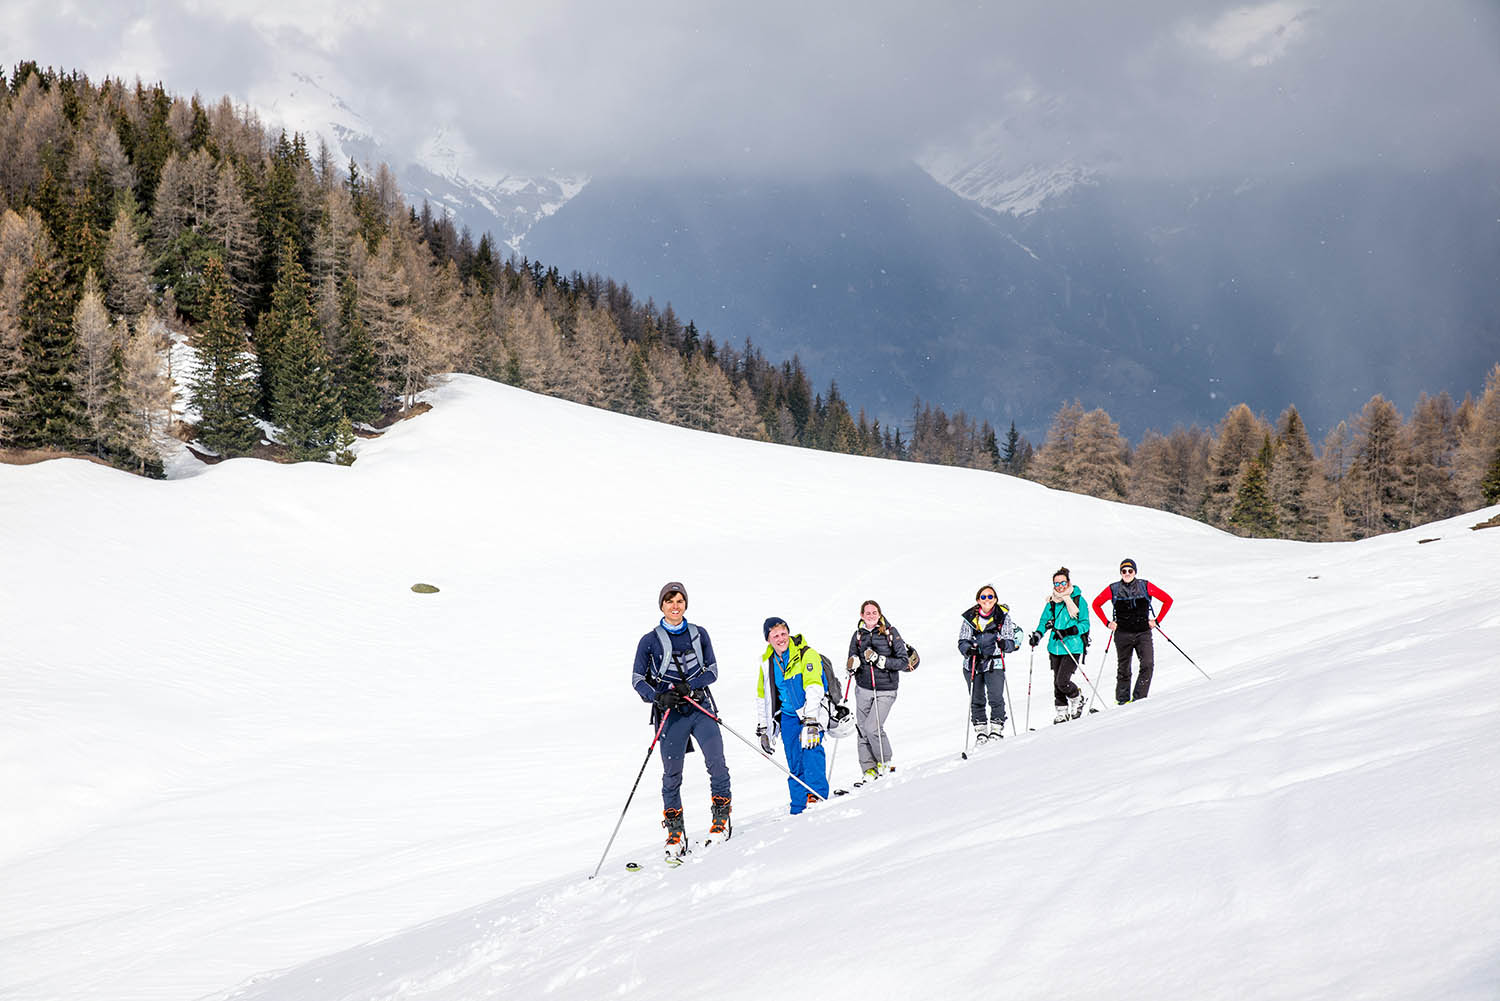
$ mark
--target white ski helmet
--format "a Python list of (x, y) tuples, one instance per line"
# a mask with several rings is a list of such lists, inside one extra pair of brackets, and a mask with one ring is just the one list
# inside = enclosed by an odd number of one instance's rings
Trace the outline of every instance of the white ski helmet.
[(840, 739), (855, 733), (855, 718), (847, 705), (836, 705), (833, 711), (827, 731), (829, 736)]

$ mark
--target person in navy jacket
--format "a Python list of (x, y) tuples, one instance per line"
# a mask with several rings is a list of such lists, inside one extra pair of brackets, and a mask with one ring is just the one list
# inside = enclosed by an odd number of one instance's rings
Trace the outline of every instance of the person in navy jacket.
[(705, 844), (725, 840), (730, 836), (731, 784), (718, 722), (697, 706), (718, 715), (709, 687), (717, 678), (718, 668), (708, 631), (685, 620), (688, 599), (683, 584), (673, 581), (663, 585), (659, 593), (660, 623), (638, 641), (632, 672), (632, 685), (643, 701), (652, 704), (652, 726), (664, 724), (659, 739), (662, 764), (663, 826), (667, 829), (666, 849), (668, 856), (681, 856), (688, 850), (681, 793), (685, 756), (695, 741), (704, 758), (710, 780), (711, 822)]

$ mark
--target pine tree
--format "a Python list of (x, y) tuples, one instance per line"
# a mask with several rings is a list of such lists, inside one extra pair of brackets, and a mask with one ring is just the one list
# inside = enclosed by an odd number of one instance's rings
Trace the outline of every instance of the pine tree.
[(278, 348), (278, 361), (275, 372), (272, 412), (281, 428), (281, 441), (287, 445), (294, 460), (325, 460), (336, 447), (341, 423), (345, 420), (321, 338), (314, 329), (310, 311), (294, 314)]
[(1500, 450), (1498, 448), (1480, 485), (1481, 496), (1485, 504), (1490, 505), (1500, 503)]
[(1003, 471), (1015, 476), (1021, 476), (1025, 474), (1025, 450), (1022, 446), (1022, 439), (1013, 420), (1012, 420), (1005, 439), (1005, 443), (1000, 455), (1000, 465)]
[(86, 422), (77, 387), (78, 355), (70, 308), (63, 283), (52, 262), (35, 259), (22, 302), (23, 399), (17, 437), (24, 446), (72, 451), (81, 447), (86, 439)]
[(289, 238), (281, 243), (275, 281), (272, 291), (269, 309), (261, 315), (256, 331), (255, 344), (261, 367), (260, 387), (262, 404), (275, 423), (283, 423), (280, 415), (276, 413), (273, 399), (282, 357), (283, 344), (290, 335), (293, 325), (302, 322), (311, 330), (316, 330), (311, 298), (311, 290), (298, 257), (295, 244)]
[(233, 319), (236, 311), (232, 305), (222, 264), (217, 257), (210, 257), (205, 273), (206, 315), (196, 335), (198, 367), (191, 384), (191, 402), (199, 414), (198, 438), (211, 450), (226, 457), (249, 454), (260, 440), (260, 430), (251, 415), (259, 396), (255, 369), (241, 325)]
[(1263, 538), (1276, 537), (1278, 530), (1275, 507), (1269, 486), (1270, 468), (1274, 460), (1272, 440), (1268, 434), (1256, 458), (1245, 466), (1236, 494), (1234, 507), (1229, 520), (1230, 526), (1238, 535)]
[(358, 281), (351, 276), (342, 283), (333, 362), (334, 377), (345, 412), (352, 421), (370, 423), (380, 416), (380, 394), (377, 383), (378, 363), (370, 338), (358, 308)]

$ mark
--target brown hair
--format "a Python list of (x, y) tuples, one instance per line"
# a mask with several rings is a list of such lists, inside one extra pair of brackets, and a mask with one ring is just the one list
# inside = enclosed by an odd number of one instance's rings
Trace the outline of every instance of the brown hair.
[(884, 618), (882, 609), (878, 602), (872, 599), (868, 599), (861, 603), (861, 615), (866, 607), (871, 606), (875, 607), (882, 620)]
[(979, 587), (976, 592), (975, 596), (975, 600), (978, 601), (980, 596), (985, 590), (989, 590), (995, 593), (998, 601), (998, 591), (992, 584), (987, 584)]
[(1071, 584), (1071, 579), (1070, 572), (1067, 567), (1063, 566), (1056, 570), (1052, 576), (1054, 577), (1061, 575)]

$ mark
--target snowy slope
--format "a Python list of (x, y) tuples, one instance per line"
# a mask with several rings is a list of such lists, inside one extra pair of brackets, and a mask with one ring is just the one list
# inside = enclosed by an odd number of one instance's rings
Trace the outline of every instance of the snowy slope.
[[(0, 548), (7, 562), (0, 682), (0, 994), (7, 1001), (435, 999), (818, 995), (1186, 999), (1263, 997), (1494, 998), (1500, 988), (1500, 801), (1495, 784), (1500, 533), (1467, 529), (1493, 511), (1366, 542), (1323, 546), (1232, 539), (1197, 523), (974, 471), (905, 465), (751, 443), (658, 426), (460, 377), (430, 395), (436, 409), (367, 443), (353, 468), (231, 460), (190, 479), (154, 483), (74, 460), (0, 469)], [(623, 872), (624, 860), (654, 856), (659, 842), (659, 768), (653, 760), (599, 880), (588, 881), (650, 741), (645, 709), (628, 687), (629, 658), (666, 578), (687, 582), (690, 618), (712, 631), (727, 722), (748, 735), (762, 618), (776, 613), (840, 660), (863, 597), (875, 597), (924, 655), (890, 717), (898, 774), (794, 819), (785, 817), (785, 778), (732, 738), (736, 838), (678, 871)], [(1013, 657), (1010, 684), (1023, 732), (962, 762), (964, 694), (953, 641), (977, 585), (990, 580), (1030, 629), (1059, 562), (1093, 595), (1125, 554), (1178, 599), (1164, 626), (1213, 678), (1209, 682), (1162, 642), (1151, 700), (1052, 728), (1044, 670), (1035, 674), (1027, 734), (1026, 658)], [(707, 779), (690, 758), (685, 794), (690, 832), (707, 824)], [(852, 745), (839, 750), (834, 782), (846, 786), (857, 770)]]

